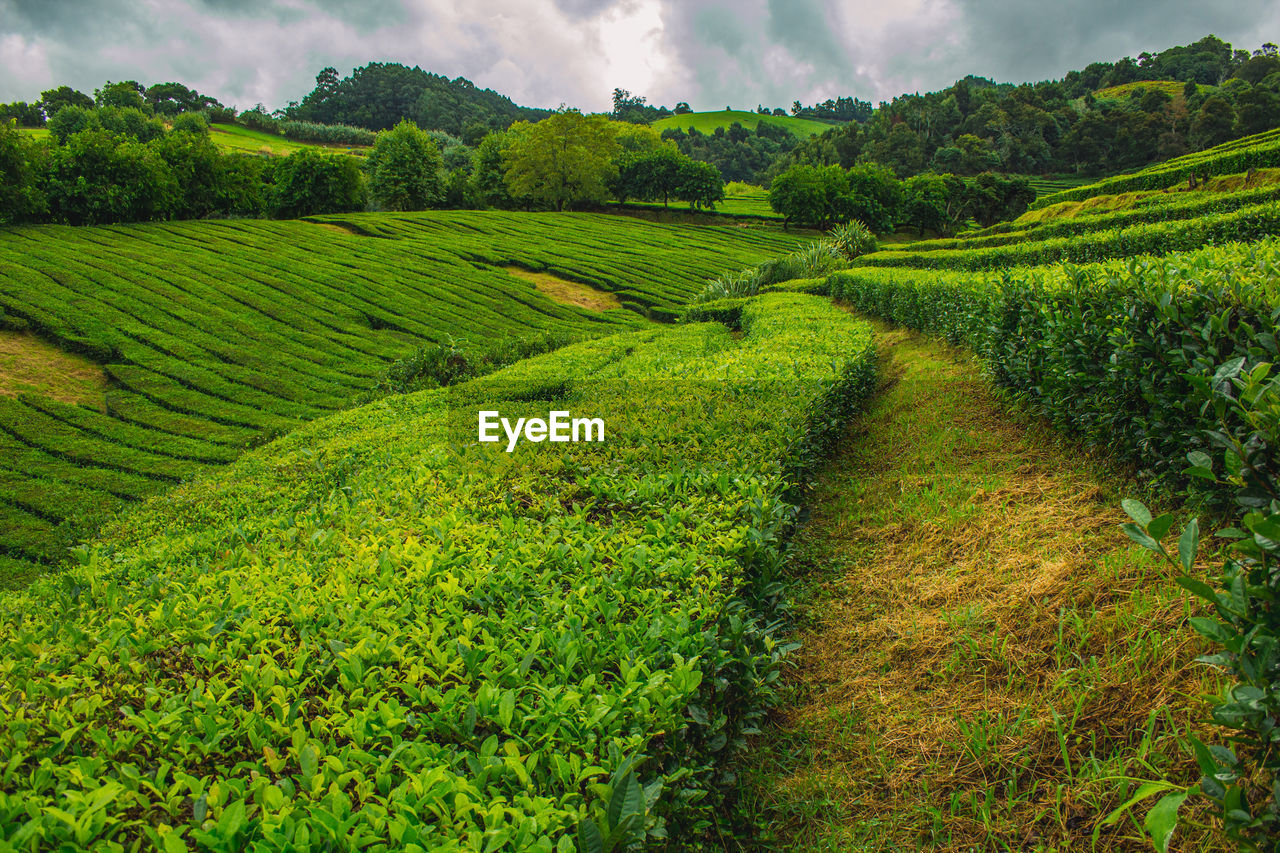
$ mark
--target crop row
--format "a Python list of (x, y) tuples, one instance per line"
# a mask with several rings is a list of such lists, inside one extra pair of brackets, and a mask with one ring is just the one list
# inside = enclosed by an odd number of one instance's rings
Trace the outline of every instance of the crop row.
[(1015, 266), (1032, 266), (1064, 262), (1080, 264), (1141, 255), (1193, 250), (1213, 244), (1256, 240), (1280, 233), (1280, 202), (1268, 202), (1213, 216), (1138, 225), (1128, 228), (1097, 231), (1069, 237), (1039, 239), (987, 248), (923, 251), (882, 251), (857, 259), (855, 266), (964, 270), (970, 271), (1002, 269)]
[(1152, 223), (1179, 221), (1234, 212), (1241, 209), (1280, 200), (1280, 185), (1227, 193), (1193, 193), (1146, 199), (1134, 208), (1042, 221), (1004, 223), (974, 234), (947, 239), (927, 240), (885, 247), (898, 251), (924, 251), (984, 248), (1058, 237), (1067, 237)]
[[(784, 649), (770, 633), (766, 606), (796, 511), (798, 489), (820, 450), (875, 383), (869, 328), (819, 297), (770, 293), (743, 308), (741, 336), (716, 323), (654, 328), (583, 342), (464, 384), (385, 400), (313, 422), (215, 475), (135, 511), (84, 554), (84, 564), (11, 597), (0, 630), (0, 840), (18, 850), (111, 845), (227, 849), (573, 850), (577, 838), (614, 837), (615, 849), (661, 841), (688, 848), (710, 830), (722, 789), (721, 771), (775, 696)], [(511, 419), (561, 408), (607, 420), (604, 443), (504, 447), (476, 443), (477, 409), (492, 407)]]
[(1274, 130), (1236, 140), (1202, 151), (1176, 158), (1129, 175), (1122, 175), (1077, 188), (1041, 197), (1031, 204), (1032, 210), (1067, 201), (1078, 201), (1100, 195), (1112, 195), (1126, 192), (1165, 189), (1189, 180), (1193, 175), (1201, 179), (1219, 175), (1243, 173), (1251, 169), (1280, 166), (1280, 130)]
[[(500, 268), (511, 265), (550, 271), (618, 293), (639, 307), (679, 302), (711, 274), (777, 253), (797, 240), (783, 232), (734, 228), (678, 228), (609, 217), (463, 212), (339, 217), (293, 222), (217, 221), (74, 228), (52, 226), (11, 229), (0, 234), (0, 314), (6, 327), (31, 329), (46, 339), (102, 363), (111, 383), (102, 412), (27, 398), (0, 404), (0, 434), (23, 443), (25, 455), (42, 454), (47, 461), (31, 474), (31, 483), (61, 482), (85, 496), (42, 509), (41, 521), (72, 532), (57, 536), (58, 544), (88, 529), (78, 509), (93, 502), (94, 489), (129, 498), (140, 496), (138, 477), (158, 489), (235, 458), (239, 452), (315, 418), (343, 409), (380, 380), (388, 365), (425, 343), (454, 339), (484, 341), (531, 332), (552, 331), (588, 336), (637, 327), (645, 318), (631, 311), (593, 312), (555, 301)], [(10, 559), (46, 562), (61, 549), (39, 541), (35, 525), (24, 525), (29, 534), (0, 548)], [(18, 507), (18, 481), (0, 481), (0, 499)], [(82, 483), (72, 475), (77, 465), (93, 472), (93, 483)]]
[[(855, 268), (830, 277), (828, 292), (859, 310), (914, 329), (939, 334), (979, 352), (993, 380), (1021, 396), (1052, 421), (1136, 463), (1147, 474), (1181, 481), (1187, 451), (1200, 450), (1222, 460), (1222, 449), (1212, 444), (1212, 432), (1245, 440), (1252, 436), (1272, 448), (1280, 437), (1280, 415), (1265, 393), (1242, 403), (1239, 414), (1213, 404), (1227, 382), (1277, 358), (1280, 335), (1274, 285), (1280, 266), (1280, 242), (1273, 238), (1252, 244), (1209, 248), (1192, 253), (1127, 259), (1082, 267), (1061, 266), (1015, 270), (994, 274)], [(1218, 495), (1227, 503), (1234, 492)]]

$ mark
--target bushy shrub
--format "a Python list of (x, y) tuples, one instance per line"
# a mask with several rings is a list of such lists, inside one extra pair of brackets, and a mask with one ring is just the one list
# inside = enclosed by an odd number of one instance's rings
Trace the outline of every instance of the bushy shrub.
[(828, 239), (837, 251), (846, 259), (852, 260), (862, 255), (874, 252), (878, 249), (878, 241), (868, 228), (860, 222), (855, 220), (835, 226), (828, 233)]
[(241, 126), (257, 131), (274, 133), (278, 132), (280, 122), (270, 114), (262, 104), (258, 104), (255, 108), (240, 113), (236, 120)]
[(209, 120), (203, 113), (195, 112), (178, 114), (172, 121), (172, 131), (196, 134), (207, 134), (209, 130)]
[(324, 212), (349, 212), (362, 210), (367, 206), (368, 194), (364, 177), (355, 158), (343, 155), (323, 155), (312, 148), (299, 151), (281, 160), (274, 168), (273, 209), (276, 216), (282, 218), (299, 217)]
[(794, 279), (809, 279), (822, 277), (846, 265), (833, 243), (827, 240), (820, 240), (790, 254), (766, 261), (756, 267), (741, 271), (726, 273), (708, 283), (695, 299), (698, 303), (733, 297), (744, 297), (757, 295), (766, 287)]
[(406, 119), (391, 129), (377, 134), (375, 145), (368, 157), (369, 184), (371, 196), (376, 204), (383, 209), (399, 211), (421, 210), (439, 206), (443, 200), (443, 188), (441, 175), (442, 161), (435, 140)]

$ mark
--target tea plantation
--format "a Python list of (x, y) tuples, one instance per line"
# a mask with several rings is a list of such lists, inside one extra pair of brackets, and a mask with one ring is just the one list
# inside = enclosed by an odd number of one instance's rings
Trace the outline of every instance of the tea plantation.
[[(875, 373), (868, 326), (817, 297), (778, 293), (756, 299), (740, 312), (740, 332), (712, 322), (632, 331), (567, 347), (469, 383), (397, 397), (315, 421), (220, 471), (137, 509), (83, 553), (83, 565), (8, 597), (0, 624), (0, 835), (9, 849), (88, 848), (515, 850), (621, 849), (634, 843), (698, 837), (712, 825), (723, 761), (755, 727), (774, 693), (783, 651), (769, 624), (782, 543), (796, 519), (795, 487), (871, 387)], [(475, 442), (477, 408), (524, 416), (560, 409), (607, 420), (604, 444), (519, 445), (513, 453)]]
[[(33, 395), (0, 397), (0, 581), (19, 582), (60, 557), (94, 522), (124, 504), (233, 461), (245, 449), (315, 418), (344, 409), (384, 374), (388, 364), (427, 342), (488, 340), (546, 330), (588, 337), (643, 326), (649, 313), (667, 316), (711, 275), (777, 254), (798, 239), (781, 231), (725, 227), (677, 228), (628, 219), (577, 214), (454, 213), (331, 216), (295, 221), (208, 221), (84, 228), (49, 226), (13, 229), (0, 233), (0, 328), (30, 331), (101, 364), (110, 385), (98, 406), (76, 406)], [(594, 311), (558, 302), (503, 268), (536, 270), (611, 292), (626, 310)]]

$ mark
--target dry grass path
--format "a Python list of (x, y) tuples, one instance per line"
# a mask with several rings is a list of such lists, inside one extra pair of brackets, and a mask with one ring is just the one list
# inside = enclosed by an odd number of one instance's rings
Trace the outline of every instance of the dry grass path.
[[(1191, 610), (1169, 571), (1122, 535), (1119, 481), (1047, 428), (1017, 416), (993, 396), (970, 357), (943, 344), (879, 326), (885, 385), (818, 482), (811, 516), (796, 541), (794, 571), (803, 584), (800, 649), (791, 679), (792, 698), (744, 764), (742, 812), (753, 816), (759, 848), (795, 850), (1151, 850), (1132, 820), (1102, 830), (1096, 849), (1090, 840), (1097, 822), (1131, 792), (1117, 777), (1194, 779), (1196, 770), (1176, 738), (1190, 717), (1205, 712), (1200, 696), (1213, 686), (1193, 658), (1204, 651), (1184, 623)], [(1212, 844), (1179, 832), (1173, 849), (1202, 849)]]

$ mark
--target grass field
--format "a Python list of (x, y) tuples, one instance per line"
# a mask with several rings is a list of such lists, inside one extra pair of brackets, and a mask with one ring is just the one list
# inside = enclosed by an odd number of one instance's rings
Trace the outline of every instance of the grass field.
[[(1095, 97), (1101, 99), (1118, 99), (1130, 97), (1134, 91), (1141, 90), (1149, 91), (1153, 90), (1162, 92), (1177, 100), (1182, 100), (1186, 83), (1174, 81), (1138, 81), (1100, 89), (1094, 92)], [(1201, 86), (1200, 89), (1211, 90), (1217, 87)]]
[(210, 128), (211, 137), (218, 145), (226, 150), (247, 153), (266, 154), (272, 156), (283, 156), (305, 148), (316, 148), (327, 151), (342, 152), (362, 157), (369, 148), (361, 146), (327, 146), (290, 140), (278, 135), (254, 130), (237, 125), (223, 124), (213, 124)]
[(818, 135), (838, 125), (811, 120), (791, 117), (763, 116), (751, 111), (722, 110), (720, 111), (698, 112), (668, 117), (652, 122), (652, 126), (659, 131), (674, 128), (686, 130), (693, 128), (704, 134), (711, 134), (718, 128), (727, 128), (736, 121), (749, 129), (754, 130), (761, 121), (785, 128), (798, 138)]
[[(779, 231), (733, 227), (682, 228), (593, 215), (457, 213), (317, 217), (307, 221), (211, 221), (87, 228), (52, 226), (12, 229), (0, 233), (0, 326), (37, 333), (12, 342), (51, 343), (91, 360), (107, 379), (70, 404), (14, 367), (0, 374), (7, 387), (0, 400), (0, 549), (4, 583), (15, 584), (62, 558), (68, 545), (121, 505), (234, 460), (244, 449), (346, 406), (380, 379), (388, 364), (425, 343), (453, 339), (481, 342), (544, 330), (590, 337), (644, 325), (648, 310), (681, 303), (712, 275), (775, 255), (800, 239)], [(552, 293), (507, 271), (509, 266), (565, 281)], [(595, 289), (599, 301), (584, 305), (582, 291)]]
[[(315, 148), (332, 152), (342, 152), (362, 157), (369, 149), (359, 146), (327, 146), (290, 140), (278, 135), (249, 129), (238, 125), (224, 124), (214, 124), (210, 126), (210, 138), (221, 148), (229, 152), (275, 156), (285, 156), (305, 148)], [(22, 133), (37, 139), (48, 138), (49, 131), (45, 128), (20, 128)]]

